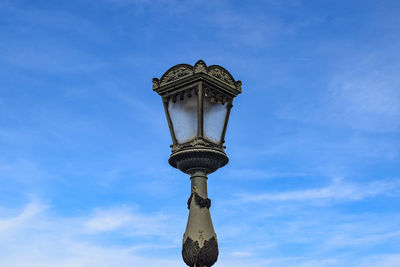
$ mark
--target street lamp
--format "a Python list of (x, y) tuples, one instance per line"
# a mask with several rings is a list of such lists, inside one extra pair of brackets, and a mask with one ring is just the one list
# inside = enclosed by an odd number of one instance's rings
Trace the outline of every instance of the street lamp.
[(209, 209), (212, 201), (208, 198), (207, 189), (207, 175), (227, 164), (229, 160), (224, 151), (224, 139), (233, 100), (241, 91), (241, 81), (235, 81), (231, 74), (221, 66), (215, 65), (208, 66), (200, 59), (194, 66), (183, 64), (176, 65), (163, 74), (160, 79), (153, 78), (153, 90), (161, 95), (172, 139), (172, 153), (169, 159), (169, 164), (185, 173), (190, 175), (191, 183), (191, 194), (188, 200), (189, 217), (183, 239), (182, 255), (185, 263), (191, 267), (210, 267), (217, 261), (218, 253), (217, 237), (214, 230)]

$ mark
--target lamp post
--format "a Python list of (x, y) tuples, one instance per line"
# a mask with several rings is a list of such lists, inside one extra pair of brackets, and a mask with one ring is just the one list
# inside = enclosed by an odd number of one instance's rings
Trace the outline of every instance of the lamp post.
[(214, 230), (209, 209), (212, 201), (208, 198), (207, 189), (207, 175), (226, 165), (229, 160), (224, 151), (224, 139), (233, 100), (241, 91), (241, 81), (235, 81), (231, 74), (221, 66), (215, 65), (208, 66), (200, 59), (194, 66), (183, 64), (176, 65), (163, 74), (160, 79), (153, 78), (153, 90), (161, 95), (172, 139), (172, 153), (169, 159), (169, 164), (174, 167), (189, 175), (191, 180), (191, 194), (188, 200), (189, 217), (183, 239), (182, 256), (185, 263), (191, 267), (210, 267), (217, 261), (218, 253), (217, 237)]

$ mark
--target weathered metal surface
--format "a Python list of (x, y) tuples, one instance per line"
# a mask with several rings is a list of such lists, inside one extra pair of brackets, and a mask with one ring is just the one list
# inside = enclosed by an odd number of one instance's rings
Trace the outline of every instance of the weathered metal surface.
[(164, 73), (160, 79), (156, 78), (153, 78), (153, 90), (162, 95), (164, 95), (178, 86), (190, 83), (196, 80), (203, 80), (207, 82), (222, 88), (219, 88), (234, 96), (235, 96), (241, 93), (241, 81), (236, 81), (226, 69), (218, 65), (207, 66), (204, 61), (200, 60), (193, 66), (186, 64), (179, 64), (172, 67)]
[[(162, 98), (172, 138), (172, 153), (169, 159), (170, 165), (191, 176), (191, 194), (187, 203), (189, 211), (189, 216), (185, 232), (183, 236), (182, 256), (185, 263), (191, 267), (211, 267), (218, 259), (218, 244), (210, 213), (211, 201), (208, 197), (207, 190), (207, 175), (226, 165), (229, 160), (224, 150), (224, 139), (234, 97), (242, 92), (240, 81), (236, 81), (226, 69), (217, 65), (207, 66), (204, 61), (200, 60), (192, 66), (188, 64), (181, 64), (174, 66), (165, 72), (160, 79), (153, 78), (153, 90), (159, 94)], [(174, 128), (168, 109), (169, 102), (175, 104), (177, 100), (182, 101), (193, 97), (197, 97), (197, 135), (183, 143), (179, 143), (175, 135)], [(204, 137), (204, 125), (203, 117), (204, 107), (203, 100), (227, 106), (226, 118), (221, 122), (223, 126), (220, 140), (217, 144)]]
[(211, 201), (207, 195), (207, 178), (206, 173), (199, 169), (197, 169), (191, 173), (191, 195), (188, 201), (189, 215), (188, 221), (183, 238), (182, 256), (186, 264), (190, 266), (198, 265), (196, 266), (212, 266), (217, 261), (218, 251), (217, 237), (214, 230), (209, 209), (211, 206)]
[(211, 206), (211, 199), (207, 198), (203, 198), (199, 196), (196, 192), (195, 192), (190, 195), (190, 196), (187, 203), (188, 207), (189, 210), (190, 208), (191, 202), (193, 199), (194, 196), (195, 202), (200, 208), (205, 208), (209, 209)]
[(198, 241), (193, 241), (189, 236), (183, 245), (182, 252), (182, 256), (184, 261), (187, 265), (193, 267), (196, 263), (198, 267), (199, 266), (210, 266), (214, 265), (217, 260), (218, 256), (218, 245), (214, 236), (209, 240), (204, 241), (204, 245), (200, 249)]
[(190, 174), (194, 170), (199, 169), (203, 170), (207, 175), (215, 171), (219, 168), (226, 165), (229, 160), (224, 151), (220, 150), (210, 147), (200, 147), (198, 148), (190, 148), (179, 150), (171, 154), (169, 161), (170, 165), (180, 170), (185, 173)]

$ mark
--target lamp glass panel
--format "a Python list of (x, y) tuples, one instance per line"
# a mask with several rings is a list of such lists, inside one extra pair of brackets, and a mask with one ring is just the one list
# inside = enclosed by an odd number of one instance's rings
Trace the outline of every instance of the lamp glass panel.
[(208, 140), (217, 144), (221, 143), (221, 137), (226, 117), (227, 113), (227, 101), (223, 104), (219, 103), (211, 102), (211, 99), (208, 97), (204, 97), (203, 104), (203, 120), (204, 126), (203, 124), (204, 137), (208, 139)]
[(184, 143), (189, 141), (193, 139), (197, 136), (198, 120), (198, 104), (197, 97), (193, 96), (189, 97), (186, 94), (182, 101), (179, 96), (176, 99), (175, 104), (172, 98), (169, 101), (168, 106), (168, 110), (173, 126), (176, 139), (178, 143)]

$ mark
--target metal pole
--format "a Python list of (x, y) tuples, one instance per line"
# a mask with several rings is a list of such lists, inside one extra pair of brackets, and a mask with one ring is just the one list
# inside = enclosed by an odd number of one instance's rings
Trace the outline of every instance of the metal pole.
[(183, 242), (182, 255), (185, 262), (188, 266), (200, 267), (211, 266), (216, 262), (218, 255), (218, 247), (216, 234), (213, 226), (209, 209), (211, 205), (211, 201), (208, 197), (207, 190), (207, 174), (205, 170), (201, 169), (196, 169), (190, 172), (191, 178), (191, 194), (188, 201), (189, 216), (185, 232), (183, 238)]

